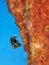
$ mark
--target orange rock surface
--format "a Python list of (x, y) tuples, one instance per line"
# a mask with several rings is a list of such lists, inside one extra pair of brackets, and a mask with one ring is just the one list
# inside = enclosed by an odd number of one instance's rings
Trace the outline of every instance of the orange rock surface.
[(28, 60), (27, 61), (28, 65), (49, 65), (49, 0), (7, 0), (7, 3), (10, 11), (14, 16), (17, 22), (15, 23), (19, 26), (20, 30), (20, 31), (24, 45), (24, 47), (26, 51), (28, 54)]

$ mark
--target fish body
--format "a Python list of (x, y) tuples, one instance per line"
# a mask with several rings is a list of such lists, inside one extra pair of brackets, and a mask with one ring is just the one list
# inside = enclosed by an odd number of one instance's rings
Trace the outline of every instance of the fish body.
[(28, 60), (27, 61), (28, 65), (49, 65), (49, 0), (7, 0), (10, 11), (14, 16), (17, 21), (16, 22), (17, 26), (18, 25), (20, 29), (20, 31), (24, 45), (24, 47), (28, 55)]
[(14, 48), (14, 49), (21, 46), (21, 44), (17, 41), (15, 36), (14, 36), (10, 38), (10, 41), (12, 45)]

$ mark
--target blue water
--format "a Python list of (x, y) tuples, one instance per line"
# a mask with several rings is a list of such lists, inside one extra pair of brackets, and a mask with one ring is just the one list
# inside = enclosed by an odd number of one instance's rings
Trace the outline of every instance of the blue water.
[[(15, 22), (15, 18), (14, 17), (8, 10), (5, 0), (0, 0), (0, 65), (28, 65), (26, 63), (27, 55), (24, 49), (22, 39), (21, 38), (20, 31), (18, 27), (19, 26), (16, 26)], [(18, 48), (14, 49), (13, 48), (11, 44), (10, 43), (10, 37), (16, 34), (17, 35), (17, 39), (21, 44), (22, 46)]]

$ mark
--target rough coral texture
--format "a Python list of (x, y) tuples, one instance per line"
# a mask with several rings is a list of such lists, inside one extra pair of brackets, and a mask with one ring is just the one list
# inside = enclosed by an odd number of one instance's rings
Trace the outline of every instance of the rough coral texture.
[(24, 45), (24, 47), (26, 51), (28, 54), (27, 64), (30, 65), (49, 65), (49, 0), (7, 0), (8, 7), (10, 11), (14, 16), (17, 21), (16, 24), (19, 26), (20, 30), (20, 31)]

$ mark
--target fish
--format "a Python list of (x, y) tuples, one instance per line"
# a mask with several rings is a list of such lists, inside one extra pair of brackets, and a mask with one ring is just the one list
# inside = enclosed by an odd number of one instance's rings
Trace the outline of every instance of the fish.
[(14, 36), (10, 38), (11, 45), (15, 48), (13, 49), (20, 47), (21, 45), (18, 41), (17, 39), (16, 41), (16, 36)]
[(16, 24), (19, 26), (20, 32), (22, 39), (24, 47), (25, 50), (28, 56), (27, 60), (27, 64), (30, 65), (49, 65), (49, 0), (7, 0), (8, 5), (7, 5), (10, 10), (10, 14), (11, 12), (13, 16), (14, 16)]

